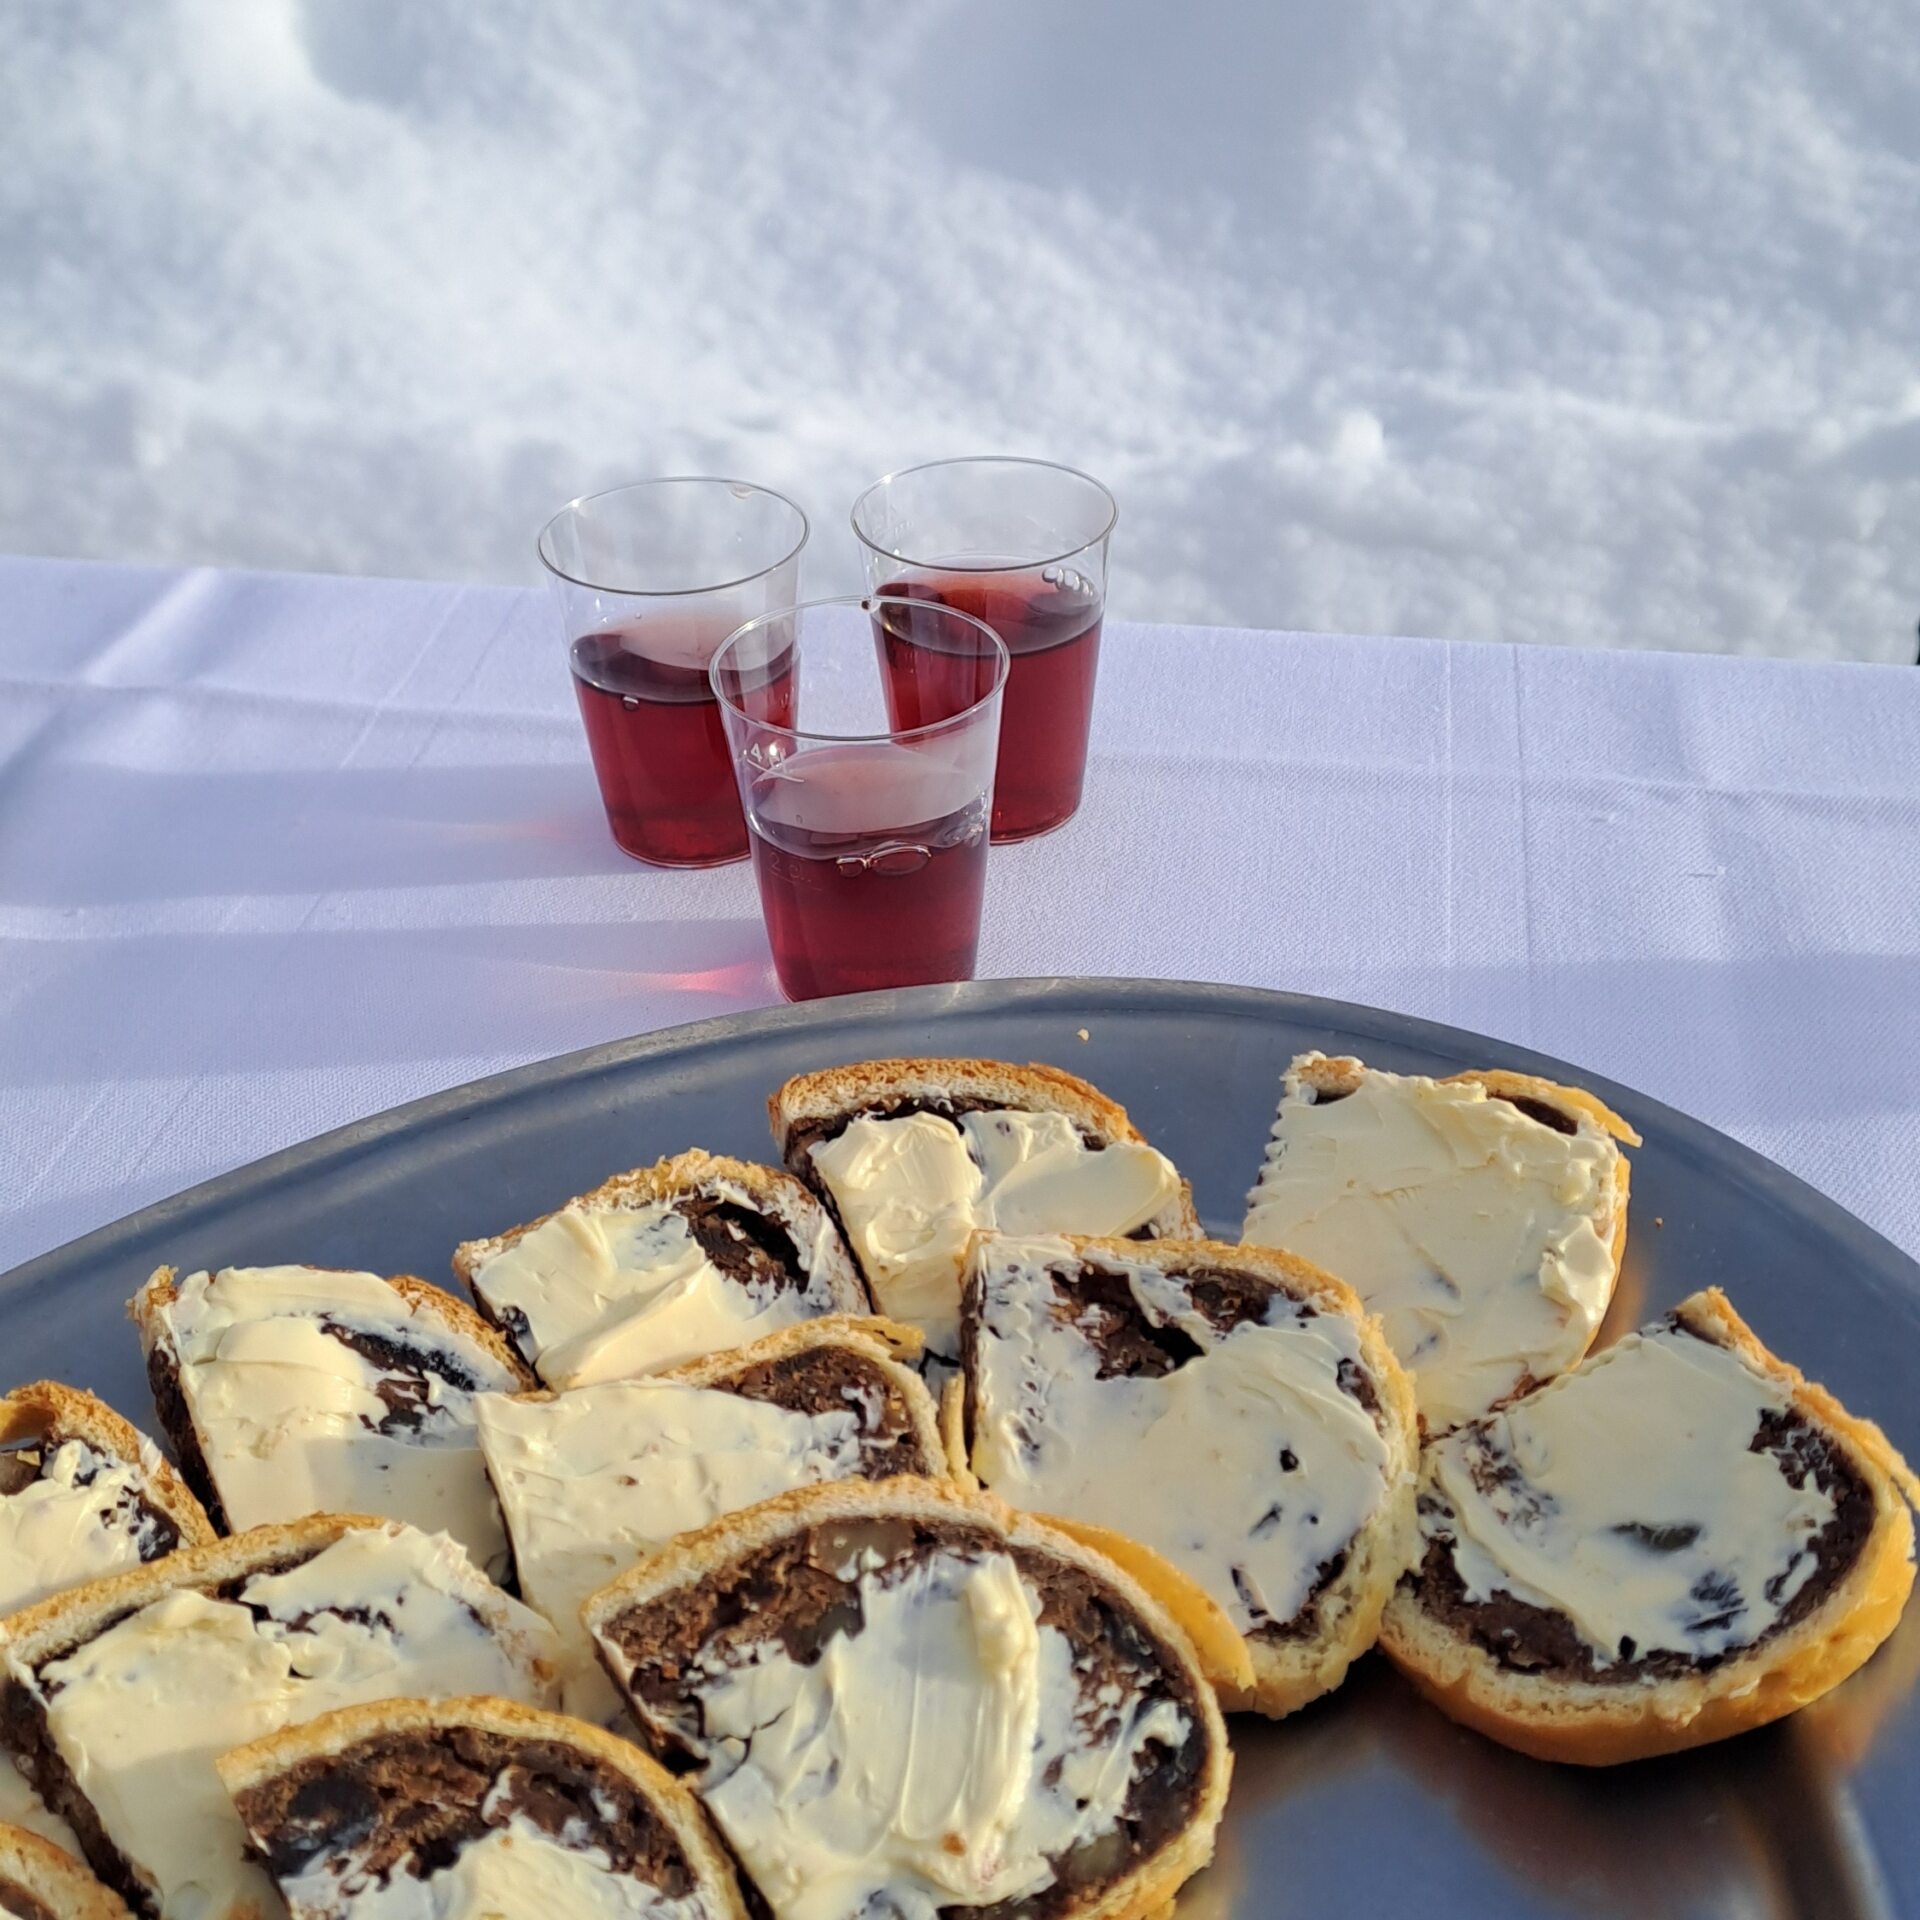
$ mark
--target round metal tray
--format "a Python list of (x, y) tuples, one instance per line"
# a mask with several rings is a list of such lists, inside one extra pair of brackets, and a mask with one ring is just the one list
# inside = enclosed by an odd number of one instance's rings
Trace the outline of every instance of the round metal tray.
[[(660, 1032), (514, 1071), (352, 1125), (177, 1196), (0, 1276), (0, 1387), (47, 1375), (87, 1386), (150, 1427), (143, 1371), (123, 1304), (151, 1268), (296, 1261), (416, 1274), (448, 1284), (452, 1246), (536, 1215), (616, 1171), (691, 1146), (768, 1159), (765, 1096), (790, 1073), (860, 1058), (937, 1053), (1052, 1062), (1092, 1079), (1189, 1175), (1208, 1228), (1232, 1239), (1263, 1148), (1282, 1069), (1297, 1050), (1349, 1051), (1400, 1071), (1507, 1067), (1589, 1086), (1639, 1129), (1627, 1259), (1604, 1341), (1706, 1283), (1721, 1284), (1764, 1339), (1920, 1458), (1920, 1266), (1797, 1179), (1711, 1129), (1571, 1065), (1425, 1021), (1306, 997), (1196, 984), (1062, 979), (982, 983), (818, 1002)], [(1554, 1768), (1507, 1753), (1430, 1712), (1377, 1659), (1362, 1663), (1339, 1694), (1281, 1725), (1236, 1721), (1237, 1776), (1217, 1862), (1179, 1901), (1187, 1920), (1289, 1915), (1920, 1915), (1919, 1621), (1911, 1616), (1864, 1672), (1795, 1719), (1693, 1755), (1602, 1772)]]

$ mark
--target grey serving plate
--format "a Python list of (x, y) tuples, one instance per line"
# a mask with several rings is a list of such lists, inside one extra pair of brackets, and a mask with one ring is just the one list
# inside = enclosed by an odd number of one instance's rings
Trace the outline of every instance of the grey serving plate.
[[(144, 1378), (122, 1303), (151, 1268), (297, 1260), (446, 1278), (453, 1245), (536, 1215), (615, 1171), (691, 1145), (766, 1158), (765, 1095), (789, 1073), (857, 1058), (938, 1052), (1054, 1062), (1096, 1080), (1189, 1175), (1208, 1226), (1232, 1238), (1262, 1150), (1281, 1069), (1296, 1050), (1349, 1051), (1402, 1071), (1501, 1066), (1588, 1084), (1641, 1131), (1622, 1289), (1604, 1339), (1709, 1282), (1723, 1285), (1765, 1340), (1885, 1427), (1907, 1455), (1920, 1458), (1920, 1266), (1799, 1181), (1694, 1120), (1544, 1056), (1390, 1013), (1271, 992), (1160, 982), (1032, 979), (881, 994), (722, 1019), (613, 1044), (492, 1078), (350, 1126), (192, 1190), (0, 1276), (0, 1386), (49, 1375), (90, 1387), (139, 1420), (148, 1417)], [(1181, 1920), (1406, 1915), (1920, 1916), (1920, 1618), (1912, 1618), (1849, 1685), (1792, 1720), (1701, 1753), (1601, 1773), (1552, 1768), (1510, 1754), (1440, 1719), (1377, 1660), (1364, 1661), (1338, 1695), (1281, 1725), (1236, 1722), (1237, 1776), (1217, 1863), (1180, 1899)]]

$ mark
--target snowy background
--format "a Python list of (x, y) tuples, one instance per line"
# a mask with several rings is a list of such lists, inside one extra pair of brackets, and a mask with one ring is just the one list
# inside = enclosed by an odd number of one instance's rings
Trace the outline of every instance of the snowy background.
[(1174, 4), (1167, 0), (658, 0), (73, 0), (15, 3), (0, 64), (0, 548), (61, 554), (507, 580), (532, 578), (532, 530), (567, 495), (651, 471), (732, 471), (792, 491), (815, 518), (809, 590), (855, 582), (846, 505), (883, 468), (958, 451), (1038, 452), (1096, 471), (1122, 498), (1112, 608), (1129, 618), (1910, 660), (1920, 608), (1920, 45), (1910, 0), (1464, 0)]

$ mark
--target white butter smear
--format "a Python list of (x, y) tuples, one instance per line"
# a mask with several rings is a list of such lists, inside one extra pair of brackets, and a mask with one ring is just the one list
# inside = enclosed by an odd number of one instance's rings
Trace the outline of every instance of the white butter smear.
[(1529, 1379), (1544, 1380), (1574, 1364), (1586, 1350), (1611, 1300), (1619, 1150), (1599, 1125), (1581, 1115), (1575, 1134), (1562, 1134), (1471, 1082), (1448, 1082), (1365, 1069), (1354, 1093), (1319, 1101), (1298, 1075), (1311, 1054), (1294, 1062), (1243, 1228), (1243, 1242), (1291, 1251), (1345, 1280), (1381, 1318), (1388, 1341), (1411, 1373), (1429, 1429), (1439, 1432), (1472, 1418)]
[(1199, 1351), (1164, 1374), (1102, 1377), (1091, 1312), (1072, 1292), (1076, 1255), (1063, 1240), (995, 1238), (979, 1254), (983, 1309), (972, 1356), (975, 1412), (971, 1465), (983, 1484), (1015, 1506), (1105, 1526), (1152, 1547), (1203, 1587), (1243, 1633), (1293, 1620), (1310, 1600), (1321, 1565), (1339, 1556), (1386, 1501), (1392, 1486), (1388, 1445), (1368, 1411), (1339, 1382), (1340, 1368), (1361, 1364), (1359, 1329), (1345, 1316), (1321, 1311), (1304, 1318), (1288, 1297), (1277, 1294), (1264, 1315), (1223, 1332), (1196, 1309), (1181, 1282), (1147, 1265), (1103, 1258), (1100, 1265), (1124, 1276), (1135, 1310), (1149, 1325), (1182, 1333)]
[(1192, 1729), (1176, 1704), (1104, 1690), (1086, 1714), (1067, 1637), (1038, 1623), (1039, 1604), (1005, 1553), (967, 1557), (942, 1549), (904, 1567), (874, 1569), (858, 1579), (861, 1630), (836, 1633), (810, 1664), (796, 1663), (776, 1640), (757, 1644), (746, 1659), (695, 1678), (711, 1754), (700, 1792), (779, 1920), (842, 1920), (871, 1911), (927, 1920), (941, 1907), (1019, 1899), (1052, 1885), (1056, 1858), (1113, 1830), (1150, 1744), (1177, 1749)]
[[(252, 1576), (232, 1602), (184, 1589), (157, 1599), (35, 1675), (12, 1668), (42, 1703), (51, 1740), (94, 1808), (108, 1838), (133, 1864), (170, 1920), (225, 1920), (253, 1904), (267, 1917), (282, 1911), (266, 1874), (245, 1855), (245, 1834), (214, 1769), (216, 1755), (342, 1706), (389, 1698), (489, 1694), (543, 1706), (548, 1688), (533, 1670), (531, 1654), (551, 1655), (551, 1633), (537, 1615), (495, 1594), (451, 1539), (392, 1527), (353, 1531), (287, 1572)], [(481, 1600), (506, 1610), (512, 1638), (499, 1637), (472, 1610)]]
[(7, 1754), (0, 1752), (0, 1825), (19, 1827), (45, 1838), (78, 1858), (81, 1854), (80, 1842), (66, 1821), (47, 1807)]
[(565, 1650), (564, 1704), (569, 1713), (608, 1722), (621, 1710), (618, 1696), (596, 1661), (579, 1613), (585, 1599), (648, 1552), (712, 1520), (794, 1488), (860, 1473), (862, 1420), (853, 1406), (812, 1416), (722, 1390), (642, 1379), (576, 1388), (546, 1400), (488, 1397), (479, 1402), (480, 1440), (506, 1513), (524, 1595), (555, 1624)]
[(706, 1920), (709, 1904), (698, 1895), (670, 1897), (645, 1880), (613, 1870), (611, 1858), (582, 1833), (554, 1836), (518, 1812), (462, 1847), (451, 1862), (419, 1875), (403, 1859), (382, 1880), (371, 1875), (349, 1854), (323, 1854), (285, 1883), (293, 1911), (309, 1920), (469, 1920)]
[(1772, 1626), (1815, 1570), (1812, 1541), (1834, 1514), (1834, 1502), (1810, 1479), (1791, 1486), (1772, 1454), (1751, 1447), (1763, 1415), (1788, 1410), (1786, 1394), (1733, 1353), (1675, 1328), (1628, 1336), (1569, 1375), (1429, 1448), (1423, 1479), (1423, 1535), (1450, 1541), (1453, 1562), (1471, 1601), (1504, 1594), (1567, 1617), (1601, 1666), (1665, 1651), (1699, 1661), (1753, 1644)]
[(1178, 1198), (1181, 1182), (1171, 1163), (1144, 1142), (1119, 1141), (1092, 1149), (1066, 1115), (1008, 1109), (966, 1112), (953, 1119), (926, 1112), (892, 1118), (860, 1117), (809, 1151), (885, 1314), (921, 1329), (932, 1352), (952, 1360), (958, 1353), (960, 1271), (969, 1238), (975, 1229), (995, 1228), (1014, 1233), (1126, 1234), (1145, 1224)]
[(145, 1469), (109, 1457), (75, 1438), (53, 1446), (43, 1456), (38, 1477), (11, 1494), (0, 1494), (0, 1616), (25, 1608), (50, 1595), (136, 1566), (144, 1560), (143, 1544), (151, 1538), (152, 1521), (142, 1515), (139, 1503), (148, 1483)]
[[(483, 1344), (420, 1315), (379, 1276), (289, 1266), (192, 1274), (160, 1314), (180, 1359), (180, 1381), (210, 1473), (234, 1530), (323, 1512), (368, 1513), (450, 1533), (496, 1577), (507, 1570), (507, 1539), (478, 1448), (473, 1408), (477, 1391), (515, 1391), (522, 1379)], [(420, 1361), (421, 1404), (413, 1424), (377, 1431), (392, 1411), (378, 1389), (389, 1378), (411, 1383), (333, 1336), (328, 1325), (392, 1342)], [(433, 1359), (451, 1363), (475, 1386), (459, 1386), (431, 1368)]]
[[(495, 1314), (513, 1310), (524, 1316), (536, 1370), (550, 1387), (580, 1386), (656, 1372), (708, 1353), (737, 1347), (833, 1308), (822, 1277), (822, 1247), (798, 1248), (808, 1282), (800, 1287), (734, 1279), (711, 1263), (683, 1216), (667, 1201), (631, 1208), (570, 1205), (483, 1262), (474, 1273), (473, 1287)], [(714, 1190), (721, 1198), (757, 1212), (759, 1207), (746, 1192), (722, 1185)]]

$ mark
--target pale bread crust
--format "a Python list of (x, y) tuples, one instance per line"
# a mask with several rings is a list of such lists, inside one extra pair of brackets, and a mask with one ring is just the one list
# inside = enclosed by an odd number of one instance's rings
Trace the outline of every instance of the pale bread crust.
[[(906, 1407), (914, 1439), (935, 1478), (948, 1471), (948, 1457), (937, 1410), (923, 1379), (909, 1362), (918, 1358), (923, 1342), (918, 1331), (878, 1315), (827, 1315), (791, 1325), (741, 1347), (707, 1354), (644, 1378), (649, 1384), (665, 1382), (726, 1391), (746, 1372), (799, 1353), (837, 1347), (856, 1353), (876, 1367), (897, 1391)], [(513, 1400), (533, 1404), (550, 1403), (570, 1391), (541, 1389), (512, 1395)]]
[(966, 1439), (964, 1374), (955, 1373), (944, 1383), (938, 1406), (940, 1433), (951, 1477), (967, 1491), (984, 1491), (971, 1469)]
[[(790, 1078), (768, 1100), (769, 1119), (777, 1150), (785, 1157), (793, 1129), (806, 1122), (831, 1119), (902, 1101), (967, 1097), (1022, 1111), (1059, 1113), (1104, 1142), (1149, 1144), (1121, 1107), (1089, 1083), (1057, 1067), (1039, 1063), (1024, 1065), (969, 1058), (886, 1059), (845, 1065)], [(1147, 1224), (1154, 1238), (1191, 1239), (1202, 1236), (1188, 1181), (1183, 1181), (1178, 1196)]]
[(823, 1256), (805, 1270), (824, 1282), (836, 1312), (851, 1315), (871, 1314), (874, 1307), (860, 1272), (845, 1246), (836, 1223), (804, 1184), (783, 1171), (694, 1148), (644, 1167), (620, 1173), (542, 1216), (494, 1235), (460, 1243), (452, 1257), (453, 1269), (484, 1315), (488, 1311), (473, 1284), (480, 1267), (567, 1209), (635, 1210), (725, 1181), (746, 1193), (757, 1208), (786, 1229), (804, 1260), (812, 1262), (811, 1250), (818, 1245)]
[(179, 1532), (183, 1549), (214, 1541), (216, 1532), (202, 1507), (177, 1471), (137, 1429), (95, 1396), (50, 1380), (21, 1385), (0, 1399), (0, 1444), (35, 1441), (50, 1449), (71, 1438), (141, 1472), (143, 1497), (171, 1520)]
[[(732, 1864), (692, 1791), (634, 1744), (592, 1724), (489, 1695), (434, 1701), (398, 1699), (345, 1708), (263, 1738), (217, 1758), (214, 1766), (232, 1797), (264, 1785), (295, 1765), (343, 1756), (367, 1740), (394, 1734), (430, 1734), (468, 1729), (512, 1740), (550, 1742), (585, 1754), (623, 1776), (673, 1836), (694, 1870), (699, 1891), (713, 1920), (748, 1920)], [(256, 1846), (267, 1836), (250, 1828)]]
[(1893, 1632), (1914, 1582), (1912, 1505), (1920, 1495), (1920, 1484), (1879, 1428), (1846, 1412), (1832, 1395), (1767, 1350), (1716, 1287), (1683, 1300), (1674, 1311), (1687, 1326), (1740, 1355), (1784, 1390), (1795, 1410), (1843, 1449), (1874, 1495), (1874, 1524), (1856, 1566), (1808, 1616), (1756, 1650), (1730, 1657), (1710, 1673), (1659, 1681), (1607, 1684), (1509, 1672), (1469, 1638), (1427, 1615), (1410, 1584), (1399, 1587), (1386, 1609), (1381, 1648), (1427, 1698), (1450, 1717), (1532, 1757), (1583, 1765), (1608, 1765), (1708, 1744), (1782, 1717), (1820, 1697), (1856, 1671)]
[(4, 1910), (4, 1890), (8, 1882), (19, 1887), (53, 1914), (56, 1920), (133, 1920), (125, 1903), (72, 1856), (37, 1834), (9, 1825), (0, 1825), (0, 1910)]
[[(377, 1276), (397, 1295), (405, 1310), (396, 1312), (396, 1323), (409, 1322), (440, 1334), (450, 1341), (472, 1343), (512, 1373), (525, 1387), (535, 1385), (536, 1377), (499, 1330), (466, 1301), (414, 1275)], [(157, 1346), (164, 1348), (177, 1375), (179, 1360), (159, 1312), (179, 1296), (179, 1273), (174, 1267), (162, 1266), (156, 1270), (129, 1303), (128, 1312), (139, 1330), (145, 1352), (150, 1358)], [(316, 1273), (358, 1273), (357, 1269), (309, 1268)]]
[[(123, 1619), (171, 1593), (190, 1588), (204, 1591), (263, 1572), (284, 1570), (305, 1563), (350, 1532), (362, 1530), (408, 1531), (398, 1523), (377, 1516), (320, 1514), (289, 1522), (257, 1527), (57, 1595), (0, 1622), (0, 1676), (32, 1670), (75, 1650)], [(507, 1598), (475, 1568), (471, 1593), (463, 1595), (483, 1624), (545, 1689), (556, 1680), (553, 1663), (539, 1644), (512, 1619)]]
[(1095, 1579), (1132, 1612), (1188, 1678), (1206, 1730), (1207, 1764), (1195, 1817), (1174, 1840), (1099, 1897), (1074, 1911), (1072, 1920), (1142, 1920), (1164, 1909), (1184, 1883), (1210, 1861), (1231, 1778), (1232, 1758), (1211, 1685), (1185, 1634), (1159, 1601), (1125, 1571), (1058, 1530), (1006, 1506), (991, 1495), (908, 1477), (877, 1483), (830, 1483), (797, 1490), (717, 1521), (643, 1561), (588, 1599), (581, 1614), (617, 1687), (626, 1692), (620, 1672), (599, 1638), (599, 1630), (618, 1615), (661, 1594), (696, 1585), (741, 1556), (803, 1530), (835, 1521), (897, 1518), (986, 1529), (1013, 1546), (1039, 1551)]
[[(1613, 1268), (1606, 1287), (1609, 1304), (1619, 1281), (1627, 1240), (1631, 1168), (1619, 1144), (1639, 1146), (1642, 1139), (1629, 1123), (1584, 1089), (1560, 1084), (1536, 1076), (1499, 1069), (1470, 1069), (1443, 1078), (1441, 1084), (1479, 1084), (1492, 1095), (1533, 1099), (1558, 1110), (1585, 1131), (1602, 1135), (1613, 1145), (1613, 1181), (1606, 1230)], [(1320, 1091), (1351, 1092), (1370, 1069), (1355, 1056), (1296, 1056), (1287, 1073)], [(1495, 1405), (1505, 1404), (1546, 1381), (1531, 1375)], [(1574, 1365), (1590, 1350), (1605, 1318), (1603, 1311)]]
[[(1239, 1684), (1214, 1661), (1217, 1688), (1226, 1711), (1250, 1711), (1281, 1719), (1339, 1686), (1354, 1661), (1374, 1646), (1388, 1599), (1409, 1563), (1417, 1537), (1414, 1494), (1421, 1431), (1412, 1382), (1389, 1348), (1378, 1322), (1346, 1283), (1299, 1257), (1274, 1249), (1204, 1241), (1165, 1246), (1121, 1238), (1060, 1236), (1079, 1261), (1127, 1262), (1164, 1269), (1201, 1263), (1251, 1275), (1319, 1311), (1344, 1317), (1356, 1327), (1364, 1366), (1379, 1400), (1382, 1433), (1389, 1453), (1387, 1498), (1351, 1542), (1343, 1569), (1318, 1598), (1318, 1628), (1310, 1637), (1276, 1643), (1246, 1636), (1242, 1642), (1252, 1670), (1252, 1684)], [(978, 1232), (971, 1243), (962, 1297), (963, 1320), (980, 1312), (975, 1264), (995, 1236)], [(963, 1398), (952, 1394), (947, 1429), (949, 1450), (963, 1448), (970, 1467)]]

